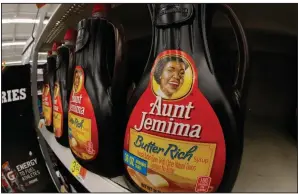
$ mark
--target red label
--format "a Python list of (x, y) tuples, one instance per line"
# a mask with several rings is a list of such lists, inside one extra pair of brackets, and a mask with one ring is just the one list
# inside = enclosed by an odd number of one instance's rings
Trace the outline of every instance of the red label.
[(87, 92), (85, 88), (84, 82), (85, 78), (83, 69), (77, 65), (75, 70), (74, 75), (73, 85), (69, 103), (68, 119), (69, 135), (69, 139), (70, 147), (75, 154), (80, 158), (84, 160), (90, 160), (95, 158), (98, 152), (98, 130), (94, 110)]
[(47, 126), (51, 126), (52, 124), (52, 104), (51, 93), (49, 84), (44, 84), (43, 88), (42, 97), (42, 103), (43, 113), (45, 120), (45, 125)]
[(58, 82), (55, 83), (54, 94), (54, 102), (53, 119), (53, 124), (55, 136), (59, 138), (60, 137), (62, 136), (63, 132), (63, 110), (60, 92), (60, 86)]
[[(213, 109), (198, 87), (198, 75), (196, 66), (193, 60), (187, 53), (176, 50), (168, 50), (159, 54), (154, 63), (150, 76), (150, 81), (147, 88), (140, 98), (131, 114), (126, 130), (124, 149), (124, 159), (125, 165), (129, 174), (132, 179), (139, 187), (148, 192), (215, 192), (221, 181), (224, 170), (226, 157), (225, 142), (222, 129), (218, 119)], [(196, 188), (201, 177), (209, 177), (208, 187), (201, 182), (198, 184), (206, 190)]]

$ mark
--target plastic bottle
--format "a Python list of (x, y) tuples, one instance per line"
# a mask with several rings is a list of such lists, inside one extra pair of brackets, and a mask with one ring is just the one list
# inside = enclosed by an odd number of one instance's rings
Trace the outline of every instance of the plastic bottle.
[(76, 66), (74, 74), (72, 91), (70, 97), (69, 111), (68, 115), (69, 121), (69, 141), (70, 147), (74, 156), (80, 164), (89, 170), (104, 176), (111, 177), (120, 175), (123, 171), (122, 151), (124, 131), (123, 128), (119, 131), (125, 111), (127, 91), (126, 67), (123, 60), (124, 54), (123, 36), (120, 29), (106, 19), (106, 14), (108, 10), (108, 6), (101, 4), (95, 4), (93, 8), (92, 17), (79, 22), (78, 27), (78, 32), (75, 55), (76, 55)]
[(237, 176), (241, 160), (243, 145), (241, 129), (237, 128), (237, 123), (232, 109), (213, 73), (206, 37), (205, 22), (205, 4), (156, 4), (148, 7), (151, 11), (154, 31), (151, 51), (145, 72), (128, 105), (128, 120), (125, 137), (123, 158), (125, 163), (125, 177), (132, 191), (143, 192), (178, 192), (182, 193), (193, 192), (230, 192), (233, 186)]
[(55, 73), (56, 67), (57, 47), (61, 44), (54, 42), (52, 47), (52, 51), (49, 51), (48, 54), (46, 66), (43, 73), (44, 79), (42, 98), (42, 104), (44, 117), (45, 123), (46, 128), (51, 132), (53, 132), (53, 95), (54, 87)]
[(74, 50), (75, 46), (76, 32), (74, 29), (68, 29), (64, 37), (64, 44), (58, 48), (57, 53), (57, 65), (55, 81), (54, 98), (53, 105), (54, 103), (53, 116), (54, 132), (57, 141), (62, 145), (69, 148), (68, 135), (68, 103), (70, 95), (72, 84), (72, 79), (74, 70), (73, 55)]

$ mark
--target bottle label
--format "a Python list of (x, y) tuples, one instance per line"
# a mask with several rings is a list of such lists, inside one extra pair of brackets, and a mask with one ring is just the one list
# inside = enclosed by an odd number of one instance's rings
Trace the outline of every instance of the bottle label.
[(57, 138), (61, 137), (63, 133), (63, 110), (61, 98), (60, 91), (60, 85), (57, 81), (55, 84), (54, 93), (54, 102), (53, 119), (54, 133)]
[(69, 141), (70, 147), (75, 154), (80, 158), (84, 160), (90, 160), (95, 158), (98, 152), (98, 132), (96, 120), (93, 107), (91, 101), (85, 88), (85, 78), (83, 69), (79, 66), (76, 66), (74, 73), (73, 87), (72, 88), (70, 99), (68, 115), (69, 137)]
[(221, 126), (217, 117), (211, 106), (198, 87), (198, 71), (192, 58), (186, 52), (175, 50), (166, 50), (158, 55), (154, 63), (150, 76), (150, 80), (147, 88), (140, 98), (131, 114), (126, 130), (123, 157), (127, 171), (132, 180), (141, 188), (148, 192), (215, 192), (221, 181), (224, 170), (226, 157), (225, 142)]
[(42, 98), (42, 103), (43, 113), (45, 121), (45, 126), (51, 126), (52, 124), (52, 101), (51, 97), (50, 88), (49, 84), (45, 84), (43, 87)]

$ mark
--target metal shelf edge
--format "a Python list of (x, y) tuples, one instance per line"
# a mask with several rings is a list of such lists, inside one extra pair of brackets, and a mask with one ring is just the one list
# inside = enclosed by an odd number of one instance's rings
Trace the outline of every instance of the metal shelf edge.
[(36, 44), (37, 46), (35, 47), (39, 49), (39, 48), (44, 42), (51, 30), (53, 28), (56, 23), (67, 10), (69, 8), (73, 5), (71, 4), (65, 4), (65, 3), (58, 5), (58, 6), (49, 20), (49, 22), (44, 27), (41, 33), (41, 34), (37, 40)]

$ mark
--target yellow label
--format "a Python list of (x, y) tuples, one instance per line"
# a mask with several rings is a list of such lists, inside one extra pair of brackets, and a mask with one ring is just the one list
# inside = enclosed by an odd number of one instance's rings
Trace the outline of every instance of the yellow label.
[(75, 175), (75, 177), (79, 175), (80, 175), (81, 165), (75, 160), (73, 160), (70, 166), (70, 170), (74, 177)]
[(91, 120), (76, 115), (70, 112), (69, 111), (68, 118), (68, 123), (69, 127), (71, 130), (70, 145), (74, 153), (84, 159), (89, 159), (93, 157), (87, 153), (86, 147), (88, 147), (87, 143), (91, 141)]
[(61, 137), (62, 135), (62, 125), (61, 127), (62, 119), (62, 115), (59, 113), (55, 111), (54, 110), (53, 117), (54, 115), (53, 119), (54, 131), (56, 137)]
[[(150, 182), (151, 186), (158, 184), (154, 182), (164, 182), (165, 186), (170, 182), (173, 182), (177, 184), (184, 184), (188, 187), (194, 188), (198, 177), (203, 176), (210, 176), (216, 148), (216, 144), (212, 143), (200, 143), (170, 139), (163, 137), (159, 137), (141, 132), (137, 132), (133, 129), (130, 129), (130, 133), (129, 152), (134, 155), (148, 162), (147, 173), (146, 177), (148, 180), (142, 183), (146, 183)], [(161, 178), (166, 178), (162, 181), (157, 179)], [(158, 189), (157, 185), (155, 188)]]
[(50, 126), (51, 125), (52, 117), (51, 119), (52, 113), (52, 108), (47, 106), (43, 106), (43, 112), (45, 120), (45, 124), (46, 126)]

